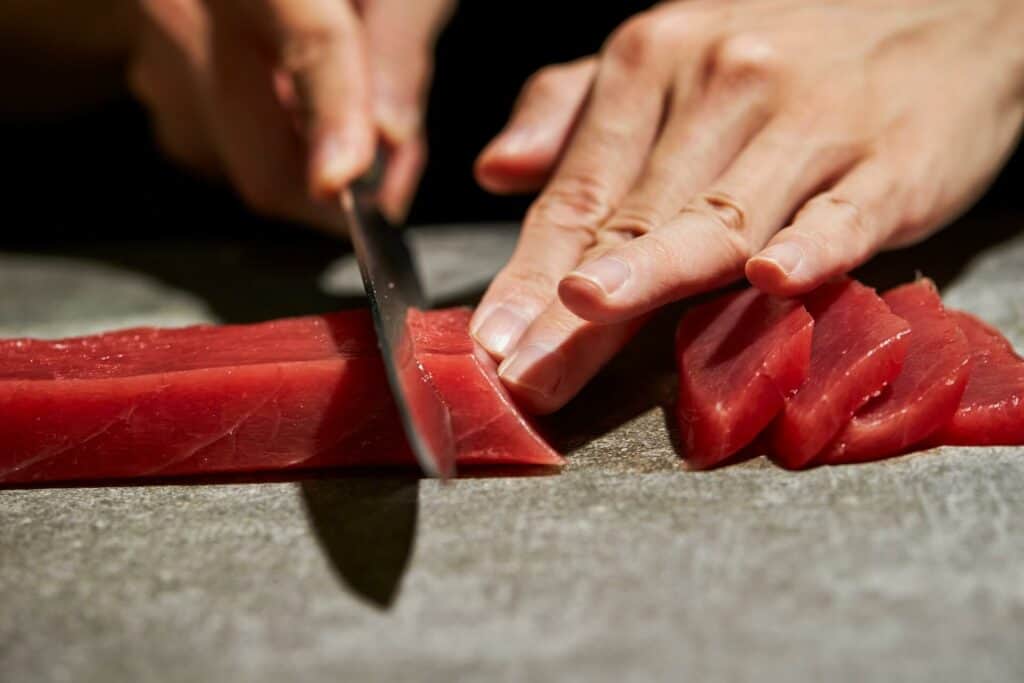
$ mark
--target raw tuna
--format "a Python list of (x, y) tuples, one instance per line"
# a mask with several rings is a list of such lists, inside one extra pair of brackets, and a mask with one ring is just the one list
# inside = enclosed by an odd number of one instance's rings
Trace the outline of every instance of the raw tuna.
[[(366, 465), (413, 464), (387, 386), (369, 315), (362, 310), (321, 317), (296, 318), (243, 326), (200, 326), (173, 330), (139, 329), (61, 341), (11, 340), (0, 342), (0, 482), (62, 481)], [(558, 464), (562, 461), (525, 422), (499, 384), (492, 361), (476, 349), (466, 330), (470, 311), (459, 309), (414, 315), (410, 321), (416, 356), (451, 410), (459, 464)]]
[(909, 328), (905, 321), (893, 314), (872, 289), (847, 278), (841, 278), (824, 285), (802, 299), (815, 323), (809, 373), (806, 381), (786, 403), (774, 425), (771, 440), (773, 456), (784, 466), (794, 468), (804, 467), (817, 455), (864, 404), (883, 390), (898, 374), (906, 352)]
[(948, 422), (957, 409), (970, 373), (970, 355), (967, 340), (954, 318), (944, 308), (934, 284), (930, 280), (922, 279), (887, 292), (882, 298), (893, 313), (907, 321), (911, 328), (906, 356), (900, 373), (882, 393), (860, 410), (818, 458), (819, 462), (832, 464), (861, 462), (896, 455), (921, 442)]
[(677, 332), (677, 357), (680, 374), (678, 417), (687, 460), (695, 467), (704, 468), (721, 463), (750, 443), (770, 422), (782, 408), (786, 397), (802, 383), (807, 374), (811, 348), (813, 321), (800, 302), (768, 296), (752, 288), (714, 300), (691, 311), (681, 320)]
[(953, 315), (965, 334), (971, 351), (972, 367), (965, 391), (957, 408), (950, 421), (934, 435), (930, 442), (938, 444), (979, 445), (1024, 445), (1024, 360), (1016, 354), (1011, 344), (998, 331), (972, 315), (953, 311)]

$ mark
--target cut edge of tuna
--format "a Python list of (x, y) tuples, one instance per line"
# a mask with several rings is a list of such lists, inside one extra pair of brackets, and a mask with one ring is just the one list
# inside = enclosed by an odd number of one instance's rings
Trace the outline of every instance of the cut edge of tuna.
[[(365, 466), (414, 466), (387, 384), (367, 312), (351, 311), (325, 316), (286, 319), (251, 325), (205, 326), (160, 330), (144, 328), (56, 341), (0, 340), (0, 483), (18, 483), (117, 480)], [(422, 314), (428, 319), (434, 315), (446, 330), (417, 356), (452, 412), (460, 465), (562, 465), (562, 458), (550, 448), (515, 407), (497, 381), (493, 361), (479, 353), (465, 327), (470, 314), (465, 310)]]
[(929, 445), (973, 445), (984, 446), (1024, 444), (1024, 360), (998, 329), (968, 312), (952, 310), (950, 312), (966, 335), (972, 359), (972, 370), (959, 404), (949, 422), (928, 439)]
[(800, 302), (773, 297), (752, 288), (722, 296), (687, 312), (679, 322), (676, 337), (676, 355), (679, 372), (678, 422), (686, 462), (695, 469), (705, 469), (726, 463), (755, 439), (781, 410), (786, 399), (806, 378), (812, 341), (813, 320)]
[(948, 422), (956, 410), (967, 384), (971, 363), (967, 339), (954, 317), (944, 308), (937, 289), (931, 279), (921, 278), (915, 282), (889, 290), (882, 297), (893, 313), (907, 321), (911, 326), (906, 356), (899, 375), (877, 397), (861, 408), (818, 457), (817, 461), (823, 464), (850, 464), (880, 459), (901, 454), (922, 442)]
[(771, 455), (778, 464), (791, 469), (807, 467), (862, 406), (875, 397), (898, 375), (905, 356), (910, 328), (906, 321), (893, 314), (873, 289), (847, 277), (840, 277), (800, 298), (815, 322), (810, 367), (807, 380), (788, 400), (771, 428)]

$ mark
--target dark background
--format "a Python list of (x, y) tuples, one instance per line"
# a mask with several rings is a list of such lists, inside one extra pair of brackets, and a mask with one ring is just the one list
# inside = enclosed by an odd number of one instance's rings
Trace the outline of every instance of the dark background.
[[(164, 161), (151, 142), (144, 112), (128, 98), (94, 110), (55, 118), (6, 121), (0, 128), (0, 143), (7, 170), (3, 240), (9, 245), (53, 246), (70, 242), (203, 236), (316, 240), (307, 231), (251, 217), (227, 188), (198, 180)], [(476, 154), (502, 126), (523, 81), (539, 67), (593, 53), (621, 20), (653, 3), (649, 0), (558, 1), (520, 0), (516, 2), (465, 0), (438, 45), (437, 72), (428, 115), (431, 158), (410, 217), (412, 223), (519, 219), (529, 198), (496, 198), (477, 188), (470, 171)], [(1008, 172), (999, 181), (985, 203), (1020, 205), (1022, 155), (1018, 153)]]

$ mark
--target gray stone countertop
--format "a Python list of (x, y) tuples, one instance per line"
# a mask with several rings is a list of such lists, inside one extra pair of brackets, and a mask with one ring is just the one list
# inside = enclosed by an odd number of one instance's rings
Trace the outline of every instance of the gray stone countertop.
[[(1024, 681), (1024, 448), (942, 448), (875, 464), (787, 473), (761, 458), (710, 472), (689, 472), (680, 465), (667, 424), (673, 390), (670, 310), (579, 398), (547, 425), (570, 462), (562, 473), (523, 477), (480, 472), (447, 484), (396, 473), (318, 476), (300, 480), (0, 490), (0, 681), (366, 681), (370, 680), (747, 681)], [(240, 317), (289, 313), (314, 277), (288, 255), (244, 255), (245, 247), (162, 245), (158, 254), (135, 244), (103, 247), (58, 258), (21, 253), (0, 257), (0, 335), (57, 336), (144, 323), (175, 325), (224, 317), (230, 287), (250, 306)], [(862, 276), (880, 288), (926, 273), (941, 282), (948, 303), (985, 316), (1024, 350), (1023, 216), (973, 216), (920, 248), (880, 257)], [(470, 297), (512, 244), (507, 226), (457, 226), (416, 236), (434, 295), (445, 301)], [(341, 260), (319, 280), (335, 294), (352, 295), (352, 263)], [(480, 254), (471, 272), (452, 266), (452, 248)], [(164, 269), (168, 259), (184, 259), (191, 265)], [(331, 298), (310, 293), (308, 301), (327, 306)]]

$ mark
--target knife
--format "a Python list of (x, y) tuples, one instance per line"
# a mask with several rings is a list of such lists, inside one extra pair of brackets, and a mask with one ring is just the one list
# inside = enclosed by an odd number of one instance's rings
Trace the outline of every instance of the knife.
[(449, 411), (425, 370), (415, 358), (407, 324), (408, 313), (411, 308), (426, 309), (427, 303), (422, 285), (401, 231), (388, 223), (379, 210), (376, 199), (383, 159), (379, 157), (372, 170), (340, 193), (340, 201), (369, 301), (376, 333), (391, 391), (409, 444), (424, 473), (428, 476), (446, 479), (455, 474), (455, 447)]

